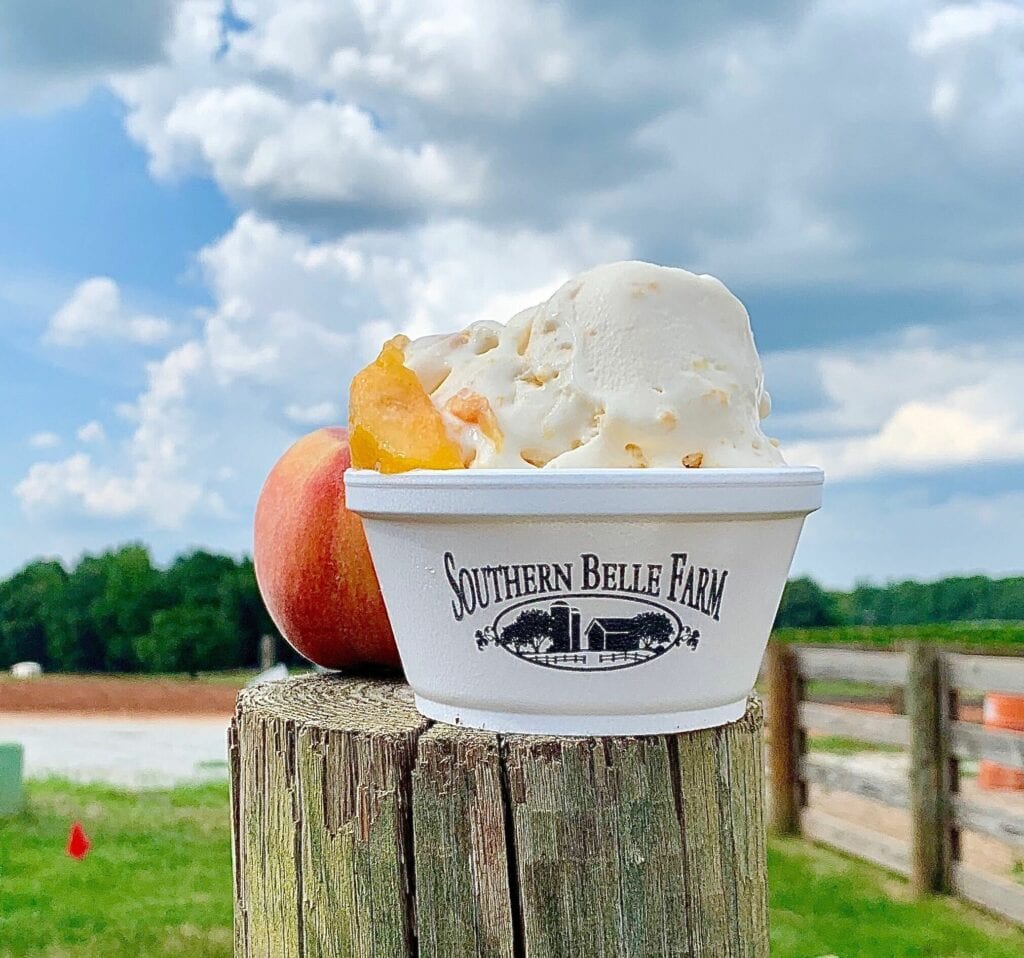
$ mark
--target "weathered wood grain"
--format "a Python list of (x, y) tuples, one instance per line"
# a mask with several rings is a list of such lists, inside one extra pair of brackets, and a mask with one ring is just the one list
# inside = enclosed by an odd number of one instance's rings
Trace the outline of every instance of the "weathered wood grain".
[(443, 958), (450, 955), (478, 958), (513, 958), (513, 915), (509, 879), (509, 864), (498, 738), (492, 734), (437, 725), (420, 737), (416, 769), (413, 773), (413, 821), (417, 911), (423, 919), (419, 924), (419, 955), (423, 958)]
[(988, 759), (1018, 769), (1024, 769), (1024, 733), (985, 728), (969, 723), (956, 721), (951, 723), (952, 737), (952, 752), (958, 759)]
[(911, 886), (918, 895), (948, 890), (950, 883), (949, 867), (944, 858), (948, 812), (944, 798), (943, 783), (946, 744), (941, 719), (942, 680), (939, 655), (932, 647), (919, 643), (910, 648), (907, 681), (907, 710), (911, 729), (909, 783), (911, 814)]
[(901, 686), (905, 684), (908, 661), (907, 654), (900, 653), (801, 646), (792, 646), (803, 679), (838, 679), (890, 686)]
[(540, 958), (568, 955), (689, 955), (679, 818), (672, 790), (671, 755), (665, 738), (603, 740), (510, 736), (504, 741), (507, 796), (515, 849), (516, 878), (526, 954)]
[(799, 707), (800, 723), (804, 728), (822, 733), (842, 736), (873, 743), (907, 746), (910, 741), (910, 726), (906, 717), (872, 713), (852, 708), (804, 702)]
[(231, 734), (238, 744), (234, 814), (238, 883), (235, 906), (240, 916), (236, 939), (244, 956), (351, 956), (380, 958), (411, 953), (414, 932), (410, 889), (410, 776), (418, 736), (428, 724), (413, 708), (411, 695), (405, 684), (379, 679), (316, 677), (265, 685), (241, 692)]
[(880, 773), (851, 768), (847, 761), (831, 761), (830, 756), (809, 754), (801, 760), (801, 774), (806, 782), (821, 786), (824, 790), (847, 792), (897, 808), (909, 807), (909, 795), (907, 782), (902, 779)]
[(243, 691), (230, 734), (236, 874), (236, 954), (240, 956), (331, 956), (501, 958), (618, 958), (767, 956), (768, 950), (760, 706), (753, 702), (744, 718), (725, 727), (673, 736), (586, 738), (505, 736), (432, 725), (413, 710), (407, 687), (387, 680), (312, 678)]
[(1016, 656), (989, 656), (955, 653), (946, 653), (945, 658), (951, 687), (984, 692), (1024, 693), (1024, 657)]
[(910, 853), (908, 844), (881, 834), (815, 808), (806, 808), (802, 814), (802, 829), (805, 836), (812, 840), (835, 847), (852, 856), (860, 858), (905, 876), (910, 876)]
[(773, 641), (767, 647), (764, 663), (768, 698), (767, 733), (771, 799), (769, 812), (771, 828), (779, 834), (798, 834), (800, 825), (800, 810), (806, 803), (806, 792), (800, 772), (801, 762), (804, 750), (804, 737), (799, 720), (799, 708), (803, 690), (794, 647)]
[(1024, 887), (1016, 882), (974, 869), (956, 862), (953, 867), (953, 885), (958, 894), (990, 911), (1019, 925), (1024, 925)]
[(955, 821), (961, 828), (983, 833), (1024, 850), (1024, 815), (987, 803), (966, 798), (959, 794), (951, 796), (950, 802)]
[(680, 780), (680, 806), (692, 951), (695, 956), (768, 956), (768, 926), (766, 870), (760, 866), (767, 856), (764, 805), (765, 784), (762, 757), (763, 714), (758, 701), (752, 700), (743, 719), (720, 728), (676, 737)]

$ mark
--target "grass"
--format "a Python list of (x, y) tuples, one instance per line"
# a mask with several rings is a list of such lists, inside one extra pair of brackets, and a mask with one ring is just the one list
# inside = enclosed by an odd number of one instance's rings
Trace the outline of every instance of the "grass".
[(848, 645), (886, 649), (912, 641), (926, 641), (967, 651), (997, 653), (1003, 652), (1020, 654), (1024, 645), (1024, 623), (1020, 622), (963, 622), (899, 626), (850, 626), (801, 629), (787, 628), (776, 629), (772, 635), (781, 642), (817, 645)]
[[(227, 789), (224, 784), (137, 793), (52, 780), (28, 783), (29, 811), (0, 824), (0, 958), (107, 958), (124, 955), (226, 958), (231, 954), (231, 885)], [(769, 851), (773, 958), (816, 958), (827, 954), (851, 958), (1017, 958), (1024, 953), (1024, 934), (950, 900), (908, 901), (905, 883), (869, 866), (796, 840), (772, 840)], [(64, 845), (71, 821), (81, 819), (94, 849), (80, 863), (65, 856)]]
[(860, 701), (875, 702), (879, 701), (884, 702), (892, 700), (894, 691), (893, 687), (842, 679), (815, 679), (806, 683), (806, 698), (811, 701), (836, 701), (849, 702)]
[(863, 864), (799, 840), (773, 840), (769, 847), (769, 869), (771, 889), (772, 958), (814, 958), (828, 954), (847, 958), (1019, 958), (1024, 952), (1024, 933), (951, 899), (910, 901), (906, 882)]
[[(78, 785), (60, 781), (28, 782), (28, 811), (9, 821), (0, 820), (0, 957), (5, 958), (110, 958), (114, 956), (185, 956), (189, 958), (225, 958), (231, 954), (231, 869), (227, 787), (224, 783), (134, 794), (112, 788)], [(63, 849), (73, 820), (80, 820), (94, 847), (82, 861), (72, 860)]]
[[(177, 682), (186, 683), (197, 682), (215, 685), (227, 685), (239, 689), (259, 671), (252, 668), (211, 672), (200, 672), (194, 678), (187, 673), (70, 672), (46, 672), (44, 678), (74, 681), (82, 678), (107, 680), (112, 679), (126, 682), (145, 681)], [(24, 681), (14, 679), (5, 671), (0, 671), (0, 683)], [(302, 670), (296, 670), (291, 674), (301, 674)]]
[(841, 755), (849, 755), (867, 752), (899, 753), (906, 750), (899, 746), (877, 743), (871, 743), (846, 737), (833, 735), (822, 735), (820, 736), (809, 736), (807, 742), (809, 750), (813, 752), (826, 752)]

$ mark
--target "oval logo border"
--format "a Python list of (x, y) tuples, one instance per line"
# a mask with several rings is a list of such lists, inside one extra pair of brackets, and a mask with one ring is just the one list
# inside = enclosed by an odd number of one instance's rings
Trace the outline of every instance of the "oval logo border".
[(501, 621), (515, 611), (539, 604), (572, 599), (587, 599), (600, 598), (641, 604), (667, 614), (676, 626), (677, 637), (672, 643), (644, 660), (613, 665), (598, 666), (589, 668), (573, 668), (568, 666), (538, 661), (512, 651), (505, 645), (499, 645), (506, 653), (529, 664), (544, 668), (580, 674), (615, 671), (644, 665), (654, 661), (679, 645), (684, 624), (676, 612), (662, 603), (645, 596), (641, 596), (591, 591), (593, 592), (550, 593), (521, 600), (501, 610), (491, 623), (491, 627), (497, 632)]

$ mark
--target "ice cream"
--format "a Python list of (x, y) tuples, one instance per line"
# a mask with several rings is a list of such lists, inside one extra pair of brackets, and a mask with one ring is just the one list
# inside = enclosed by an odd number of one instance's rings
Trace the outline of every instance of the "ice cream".
[(788, 467), (760, 424), (770, 407), (746, 309), (717, 279), (635, 261), (598, 267), (567, 282), (546, 301), (502, 323), (478, 322), (458, 333), (417, 339), (395, 336), (353, 380), (349, 398), (351, 467), (344, 475), (346, 504), (361, 517), (402, 662), (419, 710), (430, 719), (499, 732), (576, 735), (664, 734), (724, 724), (742, 716), (765, 649), (804, 517), (820, 506), (823, 475), (816, 467)]
[(470, 468), (720, 467), (785, 465), (776, 444), (762, 433), (760, 422), (771, 409), (747, 314), (741, 302), (715, 277), (639, 262), (619, 262), (595, 268), (566, 282), (548, 301), (519, 313), (506, 324), (478, 321), (459, 333), (399, 341), (406, 367), (415, 374)]

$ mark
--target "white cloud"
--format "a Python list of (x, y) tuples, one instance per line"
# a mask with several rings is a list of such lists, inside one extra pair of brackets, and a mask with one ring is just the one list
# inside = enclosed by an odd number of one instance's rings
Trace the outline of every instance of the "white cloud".
[[(205, 534), (213, 517), (230, 518), (218, 530), (244, 544), (259, 480), (298, 431), (342, 418), (349, 376), (398, 328), (419, 335), (484, 317), (505, 318), (583, 266), (632, 254), (714, 272), (740, 290), (838, 291), (928, 290), (1014, 309), (1024, 288), (1024, 239), (1015, 203), (1024, 146), (1024, 31), (1019, 4), (820, 0), (774, 4), (692, 5), (671, 15), (657, 4), (554, 4), (529, 0), (483, 6), (450, 0), (380, 3), (359, 0), (236, 0), (232, 9), (248, 26), (224, 32), (222, 0), (180, 0), (170, 30), (102, 60), (72, 36), (89, 65), (62, 73), (50, 66), (51, 91), (95, 82), (99, 62), (121, 65), (110, 86), (126, 105), (126, 125), (159, 177), (209, 175), (243, 210), (233, 228), (197, 256), (212, 304), (197, 317), (200, 331), (147, 366), (145, 388), (117, 408), (131, 436), (27, 471), (17, 491), (25, 510), (68, 524), (75, 513)], [(779, 401), (772, 420), (793, 459), (821, 460), (842, 493), (869, 492), (888, 474), (915, 475), (909, 486), (985, 463), (1022, 460), (1024, 345), (946, 344), (932, 331), (891, 342), (768, 356), (769, 381)], [(48, 335), (54, 344), (102, 338), (152, 342), (171, 333), (165, 321), (127, 308), (114, 281), (98, 277)], [(905, 319), (894, 299), (891, 319), (822, 311), (819, 336), (857, 342), (859, 322), (893, 326)], [(928, 548), (927, 517), (965, 522), (976, 502), (937, 511), (902, 500), (908, 522), (892, 523)]]
[(5, 0), (0, 6), (0, 105), (22, 110), (47, 108), (81, 98), (113, 70), (133, 68), (158, 59), (164, 39), (170, 29), (173, 0), (90, 0), (86, 3), (68, 3), (63, 0)]
[[(483, 165), (469, 157), (461, 160), (428, 141), (412, 147), (395, 146), (374, 124), (372, 115), (352, 104), (313, 100), (299, 104), (249, 83), (223, 88), (212, 88), (181, 96), (164, 120), (165, 130), (175, 145), (175, 152), (198, 155), (228, 192), (261, 196), (272, 203), (315, 202), (382, 209), (458, 206), (470, 204), (479, 194)], [(154, 155), (155, 169), (169, 169), (172, 163), (171, 157)]]
[(191, 446), (187, 420), (176, 407), (185, 398), (190, 381), (196, 377), (205, 363), (201, 348), (189, 342), (148, 367), (148, 388), (131, 410), (138, 426), (119, 459), (110, 465), (95, 462), (90, 454), (77, 453), (59, 462), (33, 464), (14, 490), (25, 511), (35, 515), (53, 511), (79, 511), (87, 515), (111, 518), (133, 516), (145, 519), (160, 528), (175, 528), (195, 509), (212, 505), (204, 499), (203, 487), (187, 474)]
[(939, 7), (927, 0), (895, 4), (822, 0), (774, 5), (731, 4), (667, 16), (654, 5), (570, 7), (528, 0), (480, 6), (449, 0), (380, 4), (341, 0), (249, 0), (235, 5), (247, 28), (223, 32), (217, 2), (189, 0), (180, 7), (163, 64), (119, 75), (112, 85), (128, 106), (127, 125), (160, 176), (206, 171), (230, 194), (267, 217), (342, 234), (459, 214), (487, 224), (524, 224), (546, 232), (565, 222), (590, 222), (603, 231), (635, 237), (638, 255), (722, 274), (734, 282), (786, 287), (824, 280), (889, 287), (1021, 290), (1016, 259), (989, 256), (993, 248), (1019, 253), (1019, 230), (1010, 204), (977, 200), (1019, 189), (1019, 157), (1024, 148), (1024, 99), (1019, 18), (1009, 2)]
[(917, 330), (899, 343), (808, 351), (766, 358), (767, 374), (777, 383), (798, 375), (818, 385), (819, 399), (801, 412), (776, 417), (773, 428), (794, 438), (783, 447), (789, 462), (822, 464), (831, 479), (838, 481), (895, 473), (931, 472), (981, 464), (1024, 460), (1024, 342), (1003, 343), (998, 347), (962, 343), (942, 344), (926, 331)]
[(975, 175), (1016, 177), (1020, 169), (1019, 157), (1024, 148), (1024, 10), (1019, 3), (985, 1), (979, 3), (945, 5), (927, 17), (911, 36), (908, 44), (932, 82), (931, 111), (952, 157)]
[(911, 48), (917, 52), (929, 54), (945, 48), (992, 35), (996, 31), (1005, 27), (1024, 25), (1024, 10), (1018, 4), (988, 0), (976, 3), (952, 4), (943, 6), (927, 18), (923, 26), (911, 36)]
[(285, 410), (287, 417), (298, 424), (327, 424), (338, 418), (339, 413), (338, 404), (331, 402), (323, 402), (310, 405), (301, 405), (293, 403), (288, 404)]
[(110, 519), (142, 514), (159, 527), (176, 527), (200, 499), (200, 491), (195, 485), (167, 479), (147, 466), (128, 475), (119, 475), (94, 463), (90, 454), (78, 453), (58, 462), (32, 464), (26, 476), (15, 486), (15, 493), (28, 513), (34, 514), (63, 507), (69, 502), (78, 503), (85, 514)]
[(30, 447), (38, 449), (46, 449), (53, 448), (59, 445), (61, 441), (60, 436), (53, 432), (47, 431), (43, 431), (33, 434), (28, 441)]
[(99, 443), (105, 441), (106, 435), (104, 428), (100, 422), (96, 420), (91, 420), (78, 429), (76, 435), (80, 442), (87, 443)]
[(35, 463), (14, 491), (30, 514), (67, 512), (110, 517), (132, 516), (160, 527), (177, 528), (192, 516), (248, 516), (265, 472), (297, 434), (315, 423), (342, 418), (350, 376), (374, 355), (385, 338), (402, 329), (414, 335), (459, 328), (478, 318), (507, 319), (519, 306), (542, 297), (572, 273), (592, 263), (627, 256), (630, 248), (622, 239), (579, 226), (548, 234), (527, 230), (491, 230), (463, 221), (436, 222), (404, 233), (368, 232), (319, 243), (250, 214), (243, 214), (229, 233), (200, 253), (199, 261), (215, 306), (201, 316), (202, 334), (147, 365), (147, 388), (118, 412), (135, 427), (126, 444), (104, 446), (104, 460), (80, 453), (56, 463)]
[(94, 277), (81, 283), (52, 317), (44, 335), (44, 341), (53, 345), (68, 347), (82, 345), (93, 340), (124, 340), (140, 344), (151, 345), (166, 339), (172, 331), (172, 325), (167, 320), (153, 316), (129, 311), (124, 306), (118, 284), (108, 277)]
[[(473, 149), (455, 142), (437, 143), (415, 122), (383, 121), (352, 89), (341, 90), (333, 83), (325, 56), (344, 52), (346, 46), (331, 46), (333, 38), (360, 33), (372, 23), (430, 20), (429, 12), (371, 10), (358, 3), (236, 4), (237, 13), (251, 25), (246, 31), (223, 34), (220, 4), (202, 0), (188, 0), (180, 6), (164, 64), (115, 77), (113, 87), (131, 108), (127, 130), (148, 149), (154, 174), (168, 177), (184, 172), (209, 171), (226, 191), (264, 209), (277, 207), (354, 209), (370, 219), (469, 206), (479, 199), (486, 165)], [(465, 14), (452, 21), (479, 22), (481, 17)], [(422, 32), (418, 39), (430, 48), (430, 38)], [(461, 88), (459, 96), (472, 95), (470, 86)]]

